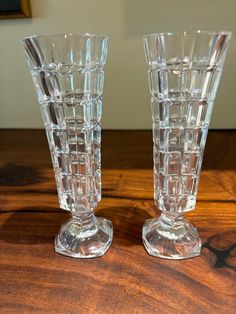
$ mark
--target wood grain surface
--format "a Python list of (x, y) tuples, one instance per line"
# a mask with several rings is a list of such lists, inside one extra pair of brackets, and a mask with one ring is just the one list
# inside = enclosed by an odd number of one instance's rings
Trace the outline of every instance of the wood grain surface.
[(51, 161), (44, 131), (38, 130), (0, 130), (0, 297), (0, 313), (42, 313), (46, 314), (109, 313), (236, 313), (236, 158), (236, 131), (210, 131), (207, 144), (201, 176), (196, 210), (185, 215), (198, 229), (203, 243), (201, 257), (180, 261), (170, 261), (149, 256), (142, 245), (141, 232), (145, 219), (158, 215), (153, 199), (152, 160), (152, 137), (150, 131), (103, 131), (102, 164), (103, 197), (96, 211), (96, 215), (105, 217), (113, 221), (114, 239), (111, 247), (103, 257), (89, 260), (76, 260), (54, 253), (54, 238), (61, 226), (70, 215), (59, 208)]

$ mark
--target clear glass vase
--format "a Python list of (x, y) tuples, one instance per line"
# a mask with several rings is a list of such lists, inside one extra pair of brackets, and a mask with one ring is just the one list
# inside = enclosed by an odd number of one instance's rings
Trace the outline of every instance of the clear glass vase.
[(94, 34), (63, 34), (61, 35), (37, 36), (27, 37), (22, 40), (24, 49), (31, 72), (39, 103), (46, 131), (54, 169), (60, 207), (71, 212), (72, 218), (63, 225), (55, 240), (55, 251), (68, 256), (79, 258), (88, 258), (102, 256), (112, 243), (113, 231), (111, 222), (103, 218), (95, 217), (93, 210), (101, 199), (101, 130), (102, 98), (104, 75), (103, 69), (106, 61), (108, 37)]
[(187, 220), (183, 218), (183, 214), (195, 208), (199, 178), (208, 129), (214, 101), (219, 83), (226, 54), (231, 35), (228, 31), (216, 33), (199, 31), (193, 32), (152, 34), (143, 37), (146, 57), (149, 69), (148, 71), (153, 123), (153, 149), (154, 171), (154, 198), (157, 206), (162, 212), (160, 217), (147, 220), (143, 227), (143, 239), (144, 245), (150, 255), (171, 259), (182, 259), (199, 256), (201, 248), (201, 242), (197, 230)]

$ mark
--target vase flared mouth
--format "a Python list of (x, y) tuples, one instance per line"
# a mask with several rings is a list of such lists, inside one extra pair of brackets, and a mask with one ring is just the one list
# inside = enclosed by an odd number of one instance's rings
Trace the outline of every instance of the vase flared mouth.
[(30, 39), (42, 39), (59, 38), (68, 38), (72, 37), (77, 38), (75, 37), (82, 38), (93, 38), (104, 39), (108, 40), (108, 36), (104, 34), (90, 33), (60, 33), (58, 34), (44, 34), (46, 35), (40, 34), (36, 35), (38, 34), (27, 36), (20, 39), (23, 41)]
[(147, 34), (143, 36), (144, 39), (147, 38), (159, 36), (170, 36), (179, 35), (186, 36), (198, 34), (213, 36), (218, 35), (223, 35), (230, 36), (231, 38), (232, 32), (230, 31), (209, 31), (201, 30), (197, 30), (195, 31), (191, 31), (173, 32), (167, 32), (155, 33)]

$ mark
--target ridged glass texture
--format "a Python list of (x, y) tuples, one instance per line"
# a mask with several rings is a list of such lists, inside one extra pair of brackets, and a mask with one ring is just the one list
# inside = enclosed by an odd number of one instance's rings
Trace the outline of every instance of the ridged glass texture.
[(154, 190), (154, 198), (159, 209), (163, 212), (160, 218), (147, 221), (143, 229), (143, 236), (144, 244), (151, 255), (168, 258), (179, 259), (191, 257), (199, 255), (201, 243), (196, 230), (183, 217), (183, 212), (193, 210), (195, 206), (200, 172), (210, 119), (217, 90), (230, 37), (230, 33), (223, 32), (215, 33), (197, 31), (192, 33), (172, 33), (148, 35), (144, 37), (145, 52), (149, 69), (148, 72), (152, 111), (153, 125)]
[(92, 211), (101, 199), (101, 132), (102, 98), (104, 75), (103, 69), (106, 61), (108, 37), (94, 34), (66, 34), (64, 35), (40, 36), (32, 36), (23, 40), (23, 46), (26, 54), (36, 91), (45, 127), (54, 168), (60, 207), (72, 212), (72, 220), (67, 224), (63, 226), (60, 233), (56, 239), (56, 251), (65, 255), (77, 257), (92, 257), (102, 255), (110, 245), (112, 237), (112, 227), (109, 221), (95, 218)]

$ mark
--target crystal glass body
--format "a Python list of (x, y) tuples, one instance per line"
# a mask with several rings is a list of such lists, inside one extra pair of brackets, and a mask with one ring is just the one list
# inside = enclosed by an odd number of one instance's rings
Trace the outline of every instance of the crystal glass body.
[(64, 34), (62, 35), (38, 36), (29, 37), (22, 40), (23, 45), (31, 72), (37, 95), (46, 131), (54, 169), (60, 207), (71, 212), (72, 218), (63, 225), (55, 241), (55, 250), (64, 255), (80, 258), (89, 258), (103, 255), (110, 245), (112, 240), (112, 223), (106, 219), (94, 217), (93, 212), (101, 198), (101, 152), (100, 148), (101, 136), (102, 96), (103, 89), (104, 73), (103, 69), (106, 61), (108, 37), (94, 34)]
[(184, 212), (193, 210), (195, 206), (200, 172), (211, 114), (231, 34), (224, 32), (217, 33), (196, 31), (192, 33), (173, 33), (144, 35), (144, 45), (148, 67), (149, 85), (151, 96), (153, 127), (154, 192), (155, 203), (162, 212), (160, 217), (147, 220), (143, 228), (143, 242), (149, 254), (170, 259), (181, 259), (193, 257), (200, 254), (201, 244), (197, 231), (183, 216)]

